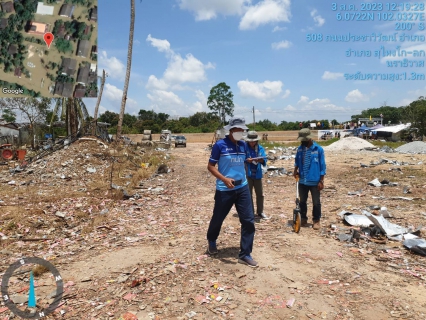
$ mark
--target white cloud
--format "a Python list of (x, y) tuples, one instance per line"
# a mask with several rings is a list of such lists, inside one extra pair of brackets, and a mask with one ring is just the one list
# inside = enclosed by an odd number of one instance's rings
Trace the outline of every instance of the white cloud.
[(151, 93), (147, 94), (147, 97), (154, 103), (161, 106), (173, 107), (176, 106), (181, 106), (185, 105), (181, 98), (174, 93), (170, 91), (160, 90), (152, 90)]
[(289, 96), (291, 92), (290, 90), (286, 89), (284, 95), (282, 97), (283, 99), (289, 97)]
[[(119, 101), (120, 102), (121, 102), (123, 94), (123, 90), (120, 89), (115, 86), (108, 83), (105, 83), (103, 94), (108, 100), (115, 102)], [(133, 104), (137, 104), (135, 100), (128, 97), (127, 99), (127, 103)]]
[(115, 57), (108, 57), (107, 52), (102, 50), (99, 56), (99, 66), (98, 70), (101, 72), (102, 69), (106, 69), (105, 70), (109, 77), (113, 79), (124, 80), (125, 75), (126, 71), (126, 67), (120, 60)]
[(185, 58), (183, 58), (178, 54), (173, 54), (168, 66), (164, 74), (164, 80), (168, 83), (200, 82), (206, 80), (205, 70), (213, 68), (215, 67), (210, 63), (204, 64), (199, 60), (195, 58), (192, 54), (187, 54)]
[(305, 96), (301, 96), (298, 102), (296, 103), (300, 104), (304, 104), (308, 102), (309, 101), (309, 97)]
[(315, 24), (317, 27), (321, 27), (325, 23), (325, 19), (321, 17), (321, 16), (317, 14), (317, 10), (315, 9), (313, 10), (312, 10), (310, 14), (313, 19), (314, 19), (315, 23)]
[(272, 31), (272, 32), (276, 32), (280, 31), (287, 30), (287, 27), (283, 27), (275, 26), (273, 30)]
[(272, 23), (286, 22), (290, 22), (291, 13), (290, 10), (290, 0), (262, 0), (256, 4), (247, 8), (247, 10), (242, 18), (238, 27), (242, 30), (254, 29), (261, 25)]
[(298, 109), (296, 108), (295, 107), (291, 105), (286, 105), (288, 106), (284, 107), (284, 110), (287, 111), (295, 111)]
[(282, 92), (282, 88), (283, 84), (281, 81), (265, 81), (261, 83), (259, 82), (253, 82), (248, 80), (244, 80), (237, 83), (242, 97), (251, 97), (262, 100), (270, 100), (278, 96)]
[(227, 15), (240, 15), (243, 13), (245, 5), (250, 4), (250, 0), (210, 0), (206, 1), (200, 0), (179, 0), (179, 6), (181, 9), (190, 11), (194, 12), (197, 21), (204, 20), (208, 20), (216, 18), (218, 14)]
[(363, 94), (357, 89), (351, 91), (346, 95), (345, 100), (352, 103), (356, 103), (366, 101), (370, 100), (369, 99), (369, 97), (367, 95)]
[(425, 88), (409, 91), (408, 93), (415, 96), (416, 98), (416, 99), (421, 96), (426, 96), (426, 87), (423, 87)]
[(322, 79), (327, 80), (336, 80), (342, 78), (343, 78), (344, 74), (342, 73), (335, 73), (327, 71), (325, 71), (322, 77)]
[(207, 79), (206, 70), (208, 69), (215, 68), (213, 64), (209, 62), (204, 64), (190, 53), (183, 57), (179, 54), (174, 52), (171, 48), (170, 44), (167, 40), (163, 40), (154, 38), (149, 34), (147, 40), (148, 41), (161, 52), (165, 52), (169, 60), (167, 69), (165, 71), (162, 80), (153, 75), (150, 76), (147, 83), (146, 88), (153, 89), (165, 90), (172, 86), (177, 90), (183, 90), (188, 89), (179, 85), (183, 83), (194, 83), (201, 82)]
[(407, 106), (414, 101), (412, 100), (414, 99), (409, 99), (405, 98), (407, 99), (403, 99), (399, 102), (399, 106)]
[[(402, 48), (399, 50), (404, 50), (407, 52), (412, 52), (412, 54), (415, 50), (418, 52), (422, 51), (420, 50), (426, 51), (426, 45), (425, 43), (413, 45), (409, 45), (412, 43), (408, 42), (403, 42), (402, 44)], [(386, 61), (399, 60), (401, 56), (398, 55), (398, 52), (395, 48), (391, 50), (396, 52), (396, 54), (387, 56), (388, 57), (383, 57), (380, 59), (381, 63), (385, 63)], [(377, 50), (382, 56), (383, 54), (382, 50)], [(372, 53), (373, 55), (374, 53), (374, 49)], [(399, 67), (401, 66), (399, 63)], [(402, 52), (401, 55), (403, 54)]]
[[(242, 16), (239, 27), (242, 30), (254, 29), (261, 25), (272, 23), (286, 22), (290, 22), (291, 13), (290, 12), (290, 6), (291, 0), (262, 0), (253, 5), (251, 0), (178, 0), (180, 9), (193, 12), (197, 21), (209, 20), (214, 19), (219, 15), (225, 15), (223, 16), (233, 15)], [(276, 29), (273, 31), (283, 30), (283, 28)]]
[(162, 79), (157, 79), (154, 75), (150, 75), (147, 83), (146, 86), (147, 89), (153, 89), (164, 90), (168, 89), (169, 85)]
[(146, 40), (147, 41), (149, 41), (152, 46), (156, 48), (161, 52), (170, 52), (170, 45), (169, 41), (165, 40), (158, 39), (151, 37), (151, 34), (149, 34)]
[(286, 49), (288, 48), (293, 44), (289, 41), (285, 40), (280, 42), (275, 42), (271, 45), (273, 49), (277, 50), (282, 49)]

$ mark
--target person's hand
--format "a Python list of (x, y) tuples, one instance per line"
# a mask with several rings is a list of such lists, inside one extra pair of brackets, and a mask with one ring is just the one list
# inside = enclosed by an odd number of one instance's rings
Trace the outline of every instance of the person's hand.
[(318, 186), (318, 190), (320, 191), (324, 189), (324, 182), (323, 181), (319, 181)]
[(293, 173), (293, 177), (296, 179), (298, 179), (299, 175), (297, 171), (295, 170)]
[(226, 178), (223, 180), (224, 184), (228, 187), (226, 188), (233, 189), (234, 187), (234, 183), (233, 185), (234, 179), (230, 178)]
[(252, 158), (248, 158), (245, 160), (249, 163), (252, 163), (253, 161), (253, 159)]

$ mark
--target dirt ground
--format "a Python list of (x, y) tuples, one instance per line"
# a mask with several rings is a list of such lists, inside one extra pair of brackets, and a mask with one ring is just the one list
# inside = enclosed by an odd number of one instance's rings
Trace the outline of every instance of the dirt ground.
[[(156, 187), (160, 192), (145, 193), (142, 197), (123, 200), (112, 199), (105, 184), (90, 185), (90, 177), (76, 178), (62, 184), (41, 179), (34, 187), (41, 192), (40, 197), (27, 202), (25, 188), (8, 185), (5, 173), (1, 180), (0, 206), (0, 235), (8, 238), (0, 243), (0, 276), (9, 265), (25, 254), (47, 258), (57, 267), (66, 284), (62, 305), (48, 319), (334, 319), (426, 319), (426, 258), (412, 253), (395, 241), (362, 239), (356, 243), (340, 242), (335, 236), (352, 228), (343, 224), (337, 213), (346, 210), (356, 213), (373, 205), (385, 206), (394, 217), (390, 221), (405, 227), (420, 228), (424, 237), (426, 229), (421, 227), (425, 220), (426, 155), (411, 155), (365, 151), (326, 152), (327, 173), (322, 199), (323, 216), (321, 231), (303, 227), (298, 235), (293, 232), (290, 223), (295, 197), (295, 181), (291, 175), (264, 176), (265, 212), (272, 220), (257, 222), (253, 256), (260, 266), (255, 269), (236, 263), (239, 250), (240, 224), (234, 208), (225, 221), (218, 242), (219, 253), (211, 258), (206, 253), (206, 232), (212, 212), (215, 181), (206, 168), (210, 152), (204, 143), (188, 143), (187, 148), (172, 149), (169, 166), (173, 171), (147, 180), (144, 184), (145, 190)], [(36, 213), (46, 221), (51, 221), (49, 225), (28, 228), (27, 237), (50, 230), (54, 236), (43, 242), (26, 242), (14, 240), (14, 235), (26, 232), (7, 227), (6, 218), (23, 211), (30, 215), (33, 222)], [(408, 163), (398, 166), (388, 163), (366, 168), (359, 166), (381, 158)], [(366, 184), (375, 178), (398, 182), (397, 186), (373, 187)], [(270, 165), (291, 170), (294, 160), (278, 160)], [(0, 320), (12, 319), (9, 311), (0, 304)], [(109, 163), (98, 160), (106, 169), (98, 174), (108, 181)], [(58, 209), (67, 213), (66, 223), (54, 215)], [(79, 194), (70, 192), (83, 184), (88, 189)], [(12, 178), (19, 181), (29, 180), (26, 176), (16, 176)], [(348, 192), (362, 190), (359, 196), (349, 196)], [(403, 186), (410, 186), (410, 194), (403, 194)], [(408, 197), (413, 200), (390, 199), (397, 196)], [(49, 200), (42, 195), (56, 195)], [(106, 207), (109, 211), (100, 218)]]

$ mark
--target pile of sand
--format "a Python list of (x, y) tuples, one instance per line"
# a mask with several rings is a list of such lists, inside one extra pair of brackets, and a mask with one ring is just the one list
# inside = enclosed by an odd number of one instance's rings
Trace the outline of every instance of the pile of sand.
[(341, 138), (341, 139), (326, 147), (324, 147), (324, 150), (332, 151), (351, 150), (361, 150), (365, 148), (375, 148), (375, 146), (367, 141), (363, 139), (356, 137), (347, 137), (345, 138)]

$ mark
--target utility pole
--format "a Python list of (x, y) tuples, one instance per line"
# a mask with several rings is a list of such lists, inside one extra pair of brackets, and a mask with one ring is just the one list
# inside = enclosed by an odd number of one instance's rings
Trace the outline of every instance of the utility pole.
[(94, 118), (93, 122), (92, 135), (95, 135), (97, 124), (98, 112), (100, 104), (104, 86), (105, 83), (106, 73), (104, 69), (102, 74), (100, 92), (99, 90), (97, 102), (95, 107)]
[(254, 105), (252, 110), (253, 116), (253, 131), (255, 131), (255, 112)]

